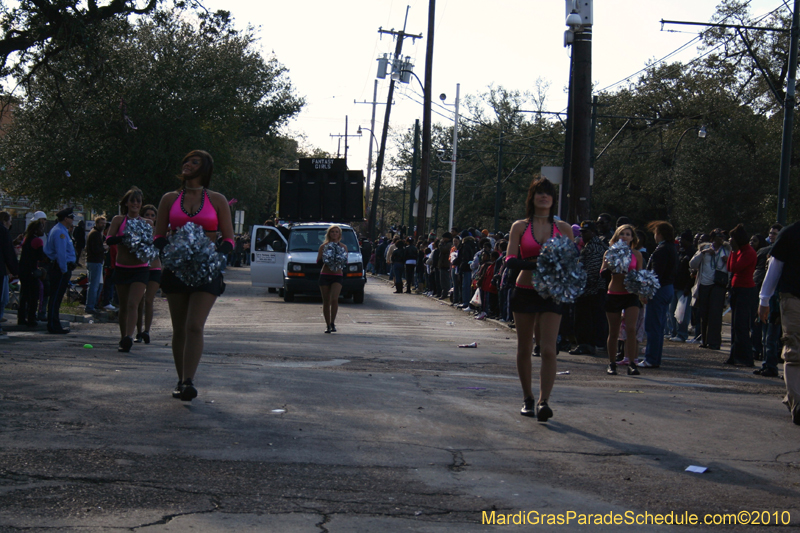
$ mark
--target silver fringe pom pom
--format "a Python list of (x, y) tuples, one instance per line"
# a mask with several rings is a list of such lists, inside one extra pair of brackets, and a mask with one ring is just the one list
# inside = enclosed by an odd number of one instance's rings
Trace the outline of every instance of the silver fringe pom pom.
[(538, 260), (533, 282), (535, 290), (544, 298), (550, 298), (559, 303), (573, 303), (582, 293), (586, 284), (587, 276), (582, 264), (578, 262), (579, 253), (573, 242), (563, 237), (555, 237), (548, 240), (542, 247)]
[(164, 248), (162, 258), (162, 265), (173, 272), (182, 282), (191, 287), (197, 287), (207, 284), (224, 271), (226, 264), (225, 256), (217, 252), (215, 244), (207, 237), (202, 227), (190, 221), (169, 237), (169, 244)]
[(624, 286), (628, 292), (642, 296), (648, 299), (652, 298), (660, 287), (660, 283), (657, 276), (653, 271), (647, 270), (635, 270), (628, 273), (624, 281)]
[(126, 246), (129, 251), (137, 257), (140, 261), (149, 263), (158, 257), (158, 250), (153, 244), (153, 228), (148, 222), (142, 219), (128, 219), (122, 237), (122, 244)]
[(619, 240), (610, 247), (606, 253), (606, 261), (609, 265), (611, 272), (615, 274), (623, 274), (628, 272), (631, 260), (631, 250), (627, 243), (621, 240)]
[(330, 242), (323, 248), (323, 255), (322, 259), (324, 264), (327, 265), (329, 269), (333, 271), (342, 270), (346, 267), (348, 259), (348, 252), (346, 251), (337, 243)]

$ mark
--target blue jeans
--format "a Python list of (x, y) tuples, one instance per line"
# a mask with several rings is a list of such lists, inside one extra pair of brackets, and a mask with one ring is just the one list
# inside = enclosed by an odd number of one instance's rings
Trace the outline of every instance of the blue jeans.
[(103, 283), (103, 263), (87, 263), (88, 283), (88, 290), (85, 309), (88, 312), (94, 310), (98, 302), (98, 299), (100, 288)]
[(678, 323), (674, 315), (679, 301), (683, 294), (683, 290), (675, 291), (668, 311), (667, 320), (665, 331), (665, 335), (672, 337), (678, 337), (684, 341), (688, 340), (689, 334), (688, 329), (691, 322), (691, 295), (688, 296), (688, 302), (682, 322)]
[(468, 305), (473, 295), (471, 288), (472, 277), (472, 273), (469, 267), (462, 267), (461, 277), (462, 279), (462, 299), (463, 305)]
[(654, 296), (647, 304), (647, 311), (645, 317), (645, 329), (647, 336), (647, 342), (645, 354), (645, 360), (653, 366), (660, 366), (662, 355), (664, 338), (663, 334), (667, 316), (668, 309), (674, 295), (673, 285), (671, 284), (660, 287)]
[(462, 304), (463, 300), (461, 279), (460, 277), (461, 275), (451, 271), (452, 275), (454, 294), (453, 302), (456, 304)]
[(403, 288), (403, 281), (405, 270), (405, 265), (402, 263), (392, 263), (391, 276), (395, 283), (396, 289), (397, 290), (402, 292)]

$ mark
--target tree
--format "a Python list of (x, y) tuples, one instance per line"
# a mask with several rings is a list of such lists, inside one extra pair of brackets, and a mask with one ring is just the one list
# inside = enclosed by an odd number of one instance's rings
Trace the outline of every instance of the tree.
[[(9, 8), (0, 0), (0, 75), (5, 76), (11, 72), (20, 73), (29, 68), (40, 66), (60, 53), (73, 47), (80, 47), (87, 44), (87, 39), (93, 32), (94, 27), (112, 19), (123, 19), (130, 15), (153, 13), (161, 0), (108, 0), (104, 2), (95, 0), (22, 0)], [(9, 67), (9, 58), (16, 54), (16, 61)]]
[[(546, 120), (535, 111), (541, 111), (546, 99), (546, 84), (538, 80), (537, 95), (491, 86), (483, 93), (465, 96), (462, 102), (464, 109), (460, 120), (454, 220), (456, 228), (494, 229), (494, 216), (498, 190), (498, 173), (500, 182), (499, 195), (500, 205), (498, 231), (508, 232), (513, 221), (524, 216), (526, 194), (533, 175), (539, 173), (542, 165), (560, 165), (563, 160), (563, 129), (559, 123)], [(451, 166), (447, 155), (444, 162), (434, 158), (431, 165), (434, 210), (432, 227), (436, 220), (435, 213), (437, 202), (439, 206), (438, 229), (442, 232), (446, 230), (449, 206)], [(408, 131), (398, 138), (399, 149), (392, 165), (397, 168), (411, 168), (413, 131)], [(436, 124), (432, 133), (432, 147), (449, 155), (452, 147), (452, 126)], [(502, 161), (498, 165), (502, 132)]]
[(92, 47), (66, 50), (33, 73), (25, 87), (25, 97), (0, 147), (6, 169), (2, 185), (15, 193), (29, 196), (46, 208), (72, 198), (99, 209), (113, 205), (126, 189), (135, 184), (145, 191), (145, 200), (156, 202), (164, 192), (175, 188), (179, 161), (190, 149), (207, 149), (215, 158), (214, 187), (256, 213), (262, 213), (264, 193), (277, 181), (277, 169), (294, 165), (298, 145), (280, 136), (282, 126), (299, 111), (304, 101), (295, 95), (284, 68), (275, 57), (263, 58), (254, 48), (255, 36), (252, 27), (240, 33), (233, 28), (228, 12), (198, 15), (192, 23), (189, 11), (156, 12), (133, 23), (116, 18), (93, 27)]

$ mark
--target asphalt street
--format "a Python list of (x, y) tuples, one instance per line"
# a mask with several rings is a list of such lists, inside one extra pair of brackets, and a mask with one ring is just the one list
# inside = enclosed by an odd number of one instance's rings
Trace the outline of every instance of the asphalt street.
[[(691, 530), (750, 530), (760, 520), (782, 531), (798, 531), (800, 520), (800, 427), (792, 424), (782, 400), (783, 380), (754, 376), (751, 369), (721, 365), (727, 354), (667, 342), (662, 369), (642, 370), (642, 376), (606, 376), (603, 358), (559, 354), (559, 374), (550, 403), (555, 417), (545, 424), (519, 415), (522, 396), (515, 368), (515, 333), (500, 323), (475, 320), (467, 314), (422, 295), (397, 295), (385, 281), (370, 277), (364, 305), (341, 301), (336, 334), (326, 335), (319, 297), (299, 297), (291, 304), (263, 289), (252, 289), (247, 268), (231, 268), (226, 275), (227, 289), (213, 309), (205, 331), (205, 353), (195, 381), (200, 396), (190, 403), (170, 398), (176, 379), (169, 345), (171, 329), (165, 300), (158, 298), (151, 344), (135, 344), (130, 354), (117, 353), (118, 327), (112, 323), (75, 323), (66, 337), (8, 327), (7, 339), (0, 340), (0, 531), (207, 531), (326, 532), (401, 531), (427, 532), (504, 530), (551, 531), (686, 531), (680, 525), (579, 524), (580, 517), (622, 518), (652, 515), (727, 515), (749, 525), (696, 525)], [(547, 514), (569, 518), (569, 524), (497, 525), (499, 520), (538, 519)], [(690, 465), (708, 467), (703, 474), (685, 472)], [(476, 341), (477, 349), (458, 348)]]

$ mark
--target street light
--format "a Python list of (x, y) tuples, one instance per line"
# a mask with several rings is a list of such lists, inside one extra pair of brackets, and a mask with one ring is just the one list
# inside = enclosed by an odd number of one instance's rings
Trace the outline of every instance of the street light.
[[(674, 148), (670, 164), (670, 177), (669, 181), (670, 193), (670, 199), (671, 199), (674, 186), (675, 163), (677, 152), (681, 142), (688, 132), (693, 131), (697, 131), (697, 137), (700, 139), (705, 139), (707, 135), (707, 131), (704, 125), (698, 126), (691, 126), (685, 129), (680, 136)], [(670, 214), (668, 211), (668, 217)]]
[(674, 149), (673, 154), (671, 160), (671, 167), (674, 167), (675, 160), (678, 148), (685, 135), (690, 131), (698, 131), (697, 136), (701, 139), (705, 139), (707, 135), (707, 131), (704, 125), (699, 126), (692, 126), (683, 131), (678, 140)]
[(450, 197), (448, 231), (453, 228), (454, 212), (454, 201), (456, 174), (457, 153), (458, 135), (459, 106), (460, 84), (457, 84), (456, 93), (455, 104), (448, 104), (445, 102), (446, 98), (446, 94), (442, 93), (440, 99), (444, 105), (455, 105), (455, 113), (453, 133), (453, 144), (451, 164), (451, 184)]

